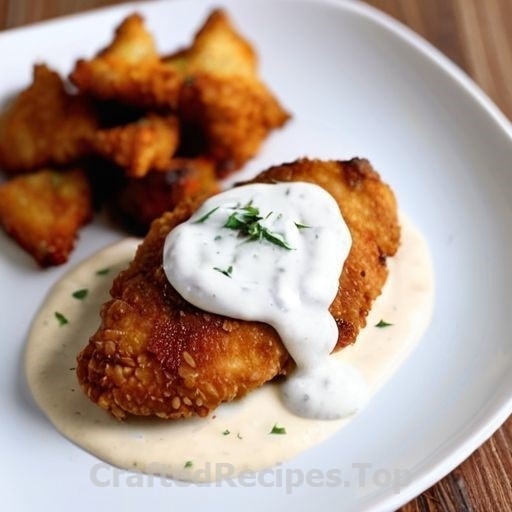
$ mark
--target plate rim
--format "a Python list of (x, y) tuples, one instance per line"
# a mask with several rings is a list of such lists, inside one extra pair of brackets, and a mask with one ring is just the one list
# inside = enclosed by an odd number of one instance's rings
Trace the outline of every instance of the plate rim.
[[(436, 69), (445, 74), (471, 97), (502, 132), (512, 145), (512, 123), (494, 102), (470, 76), (439, 50), (420, 35), (404, 24), (377, 8), (357, 0), (276, 0), (281, 3), (297, 3), (328, 6), (360, 16), (381, 27), (399, 39), (401, 44), (412, 48), (435, 65)], [(512, 413), (512, 395), (499, 405), (495, 405), (488, 410), (483, 418), (471, 427), (462, 442), (456, 443), (454, 448), (445, 448), (442, 452), (449, 452), (430, 462), (424, 464), (413, 481), (398, 494), (394, 494), (391, 489), (384, 490), (374, 497), (369, 496), (366, 501), (368, 510), (389, 510), (397, 508), (413, 499), (440, 480), (466, 459), (497, 431)], [(150, 4), (163, 3), (170, 5), (181, 3), (191, 4), (193, 0), (152, 0), (143, 2), (130, 2), (94, 8), (83, 12), (68, 14), (4, 30), (0, 34), (0, 40), (41, 28), (49, 28), (53, 25), (64, 23), (81, 18), (100, 16), (111, 12), (137, 8), (143, 9)], [(249, 4), (258, 5), (258, 0), (228, 0), (228, 3)], [(196, 2), (198, 6), (205, 5), (209, 0)], [(218, 5), (224, 4), (224, 0), (219, 0)]]
[[(413, 48), (427, 58), (468, 93), (491, 118), (509, 139), (512, 145), (512, 123), (494, 102), (470, 76), (432, 44), (410, 28), (386, 13), (370, 5), (360, 1), (340, 0), (298, 0), (304, 3), (310, 3), (317, 2), (348, 10), (362, 16), (391, 32), (400, 39), (402, 43)], [(450, 454), (441, 457), (436, 461), (424, 464), (417, 477), (398, 494), (390, 493), (389, 489), (374, 498), (369, 498), (368, 506), (372, 508), (380, 507), (385, 510), (395, 509), (404, 505), (418, 496), (430, 487), (438, 482), (468, 458), (495, 433), (512, 414), (512, 395), (499, 406), (495, 406), (487, 413), (486, 417), (475, 424), (465, 436), (465, 440), (452, 449)]]

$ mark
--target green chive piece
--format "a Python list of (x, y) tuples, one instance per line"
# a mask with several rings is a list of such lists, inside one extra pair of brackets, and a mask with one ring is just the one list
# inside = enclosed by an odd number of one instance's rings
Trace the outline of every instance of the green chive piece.
[(226, 436), (230, 434), (230, 431), (227, 429), (223, 431), (222, 434), (222, 435)]
[(193, 462), (190, 460), (189, 460), (185, 462), (184, 467), (185, 468), (191, 468), (193, 466)]
[(109, 273), (110, 272), (110, 268), (104, 268), (97, 271), (96, 270), (96, 275), (105, 275)]
[(219, 209), (219, 206), (217, 206), (204, 215), (194, 222), (195, 223), (202, 223), (206, 221), (213, 213)]
[(63, 314), (59, 312), (56, 312), (54, 313), (55, 317), (59, 323), (60, 327), (69, 323), (69, 321)]
[(393, 325), (392, 323), (388, 323), (382, 319), (376, 324), (375, 323), (375, 327), (379, 328), (383, 328), (388, 327)]
[(276, 424), (273, 425), (271, 432), (270, 430), (269, 434), (277, 434), (282, 435), (287, 433), (285, 427), (280, 427)]
[(225, 227), (231, 229), (235, 229), (233, 230), (239, 229), (241, 230), (245, 225), (243, 221), (239, 220), (236, 215), (236, 213), (232, 213), (228, 218), (224, 226)]
[(88, 289), (87, 289), (83, 288), (85, 289), (80, 289), (74, 292), (73, 293), (72, 295), (75, 299), (82, 300), (88, 295)]
[[(260, 215), (259, 209), (250, 202), (242, 207), (237, 206), (227, 220), (223, 227), (238, 231), (240, 236), (247, 237), (249, 241), (259, 241), (266, 240), (272, 243), (288, 250), (294, 249), (278, 233), (274, 233), (260, 223), (263, 219)], [(274, 212), (270, 212), (265, 218), (267, 218)]]
[(213, 267), (213, 269), (217, 271), (230, 278), (232, 277), (231, 275), (234, 267), (230, 266), (226, 269), (222, 269), (217, 267)]
[(262, 236), (267, 240), (275, 244), (288, 250), (292, 250), (292, 248), (284, 239), (280, 237), (280, 235), (272, 233), (265, 229)]

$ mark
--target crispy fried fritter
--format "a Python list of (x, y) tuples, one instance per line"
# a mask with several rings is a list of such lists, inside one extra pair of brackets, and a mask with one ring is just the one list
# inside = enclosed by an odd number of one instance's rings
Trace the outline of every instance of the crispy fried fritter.
[(33, 256), (40, 266), (45, 267), (64, 263), (73, 249), (78, 229), (92, 217), (90, 186), (83, 170), (77, 169), (66, 172), (60, 172), (48, 169), (16, 177), (0, 186), (0, 223), (8, 234)]
[(217, 162), (220, 177), (224, 177), (238, 169), (257, 153), (266, 137), (273, 128), (282, 126), (288, 117), (268, 93), (262, 84), (241, 77), (228, 80), (211, 75), (203, 74), (197, 76), (182, 89), (180, 114), (184, 122), (194, 127), (206, 144), (205, 153)]
[(172, 158), (179, 144), (179, 126), (178, 119), (174, 116), (160, 116), (156, 114), (151, 114), (135, 122), (112, 128), (97, 131), (92, 140), (92, 148), (101, 155), (112, 160), (125, 170), (127, 176), (134, 177), (144, 177), (150, 170), (157, 171), (164, 171), (168, 169)]
[(0, 167), (11, 174), (35, 169), (47, 165), (65, 165), (81, 157), (89, 151), (89, 139), (98, 125), (97, 115), (90, 101), (81, 95), (72, 95), (67, 92), (60, 76), (43, 64), (34, 65), (33, 76), (33, 83), (17, 97), (0, 119)]
[(244, 76), (250, 79), (256, 78), (258, 63), (256, 54), (251, 44), (235, 29), (226, 12), (221, 9), (215, 9), (208, 17), (202, 27), (198, 30), (190, 47), (181, 50), (163, 60), (179, 69), (183, 74), (189, 76), (194, 76), (201, 73), (208, 73), (221, 77)]
[(183, 121), (194, 128), (206, 142), (206, 154), (211, 157), (218, 163), (220, 171), (224, 175), (240, 167), (249, 159), (254, 156), (270, 131), (285, 124), (289, 116), (258, 76), (256, 55), (250, 44), (235, 29), (224, 11), (216, 10), (209, 17), (197, 34), (191, 47), (166, 60), (181, 72), (185, 78), (181, 93), (179, 111)]
[[(128, 415), (155, 415), (165, 418), (179, 418), (194, 415), (205, 416), (222, 402), (232, 400), (293, 368), (293, 363), (275, 330), (267, 324), (237, 320), (205, 312), (186, 302), (168, 282), (162, 268), (162, 250), (165, 238), (171, 229), (188, 218), (199, 204), (191, 202), (185, 202), (153, 223), (150, 231), (129, 267), (116, 278), (111, 291), (112, 299), (103, 306), (101, 326), (78, 357), (77, 373), (81, 386), (91, 399), (120, 419)], [(379, 295), (387, 276), (386, 257), (394, 254), (398, 247), (400, 234), (395, 200), (392, 192), (365, 160), (355, 159), (347, 162), (327, 162), (303, 160), (275, 167), (259, 175), (254, 181), (306, 181), (316, 183), (332, 194), (339, 204), (353, 238), (353, 245), (340, 277), (338, 294), (331, 307), (339, 329), (338, 349), (354, 341), (358, 332), (365, 324), (367, 314), (375, 297)]]
[(78, 60), (70, 76), (71, 81), (81, 90), (103, 100), (114, 99), (132, 105), (143, 107), (176, 107), (181, 81), (181, 75), (172, 66), (162, 63), (158, 53), (152, 36), (145, 27), (143, 18), (140, 14), (134, 13), (126, 18), (116, 30), (114, 38), (110, 45), (98, 53), (96, 57), (91, 60)]
[(205, 197), (220, 191), (213, 163), (206, 159), (201, 158), (197, 159), (175, 159), (168, 166), (167, 172), (150, 172), (144, 178), (138, 179), (133, 178), (126, 180), (117, 193), (113, 205), (120, 214), (124, 224), (137, 234), (146, 234), (151, 222), (160, 216), (165, 212), (173, 209), (182, 201), (189, 198)]

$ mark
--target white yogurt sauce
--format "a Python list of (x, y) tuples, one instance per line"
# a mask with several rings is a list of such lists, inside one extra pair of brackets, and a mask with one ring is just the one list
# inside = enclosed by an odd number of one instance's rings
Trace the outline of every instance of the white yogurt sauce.
[[(298, 416), (282, 405), (280, 386), (270, 383), (252, 392), (241, 400), (222, 405), (209, 417), (166, 422), (157, 418), (131, 418), (121, 423), (88, 399), (80, 389), (75, 376), (76, 357), (98, 325), (100, 305), (108, 300), (112, 278), (133, 258), (138, 241), (126, 240), (99, 252), (69, 272), (52, 288), (31, 326), (25, 353), (25, 369), (29, 386), (36, 402), (59, 431), (75, 443), (108, 463), (126, 469), (169, 476), (178, 479), (196, 482), (213, 481), (228, 477), (232, 478), (246, 470), (259, 470), (281, 464), (338, 432), (353, 417), (330, 421), (319, 421)], [(367, 327), (360, 332), (356, 343), (331, 356), (359, 370), (367, 383), (369, 395), (374, 395), (407, 356), (422, 336), (429, 322), (433, 301), (433, 272), (428, 248), (420, 233), (402, 216), (402, 242), (396, 256), (388, 260), (389, 276), (381, 296), (376, 300), (368, 318)], [(72, 293), (85, 288), (89, 290), (87, 296), (81, 300), (73, 298)], [(65, 316), (70, 323), (61, 326), (55, 315), (56, 311)], [(275, 424), (286, 430), (286, 434), (269, 434)], [(394, 325), (384, 328), (374, 327), (382, 319)], [(98, 275), (97, 270), (111, 268), (107, 275)]]
[(366, 394), (366, 386), (358, 370), (329, 357), (338, 340), (338, 328), (328, 308), (337, 294), (340, 274), (351, 246), (350, 232), (333, 197), (318, 185), (301, 182), (268, 184), (252, 184), (234, 188), (208, 199), (191, 218), (171, 231), (166, 239), (163, 256), (163, 267), (169, 281), (182, 297), (199, 308), (214, 313), (239, 319), (264, 322), (273, 325), (298, 368), (287, 380), (282, 393), (287, 408), (302, 416), (320, 419), (337, 419), (353, 413), (359, 408)]

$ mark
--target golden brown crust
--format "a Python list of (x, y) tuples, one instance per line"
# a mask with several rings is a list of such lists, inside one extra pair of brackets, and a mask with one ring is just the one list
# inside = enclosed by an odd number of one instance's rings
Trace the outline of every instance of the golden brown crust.
[(114, 208), (121, 216), (123, 223), (135, 233), (146, 234), (152, 221), (159, 217), (165, 212), (173, 209), (183, 200), (211, 195), (219, 191), (219, 186), (216, 177), (214, 164), (207, 159), (199, 158), (197, 159), (173, 159), (169, 164), (166, 172), (149, 172), (145, 177), (128, 179), (122, 184), (113, 201)]
[(253, 79), (257, 73), (258, 62), (256, 53), (249, 41), (242, 36), (236, 29), (225, 11), (221, 9), (214, 9), (195, 35), (193, 43), (189, 48), (183, 49), (165, 59), (165, 62), (179, 67), (184, 75), (193, 76), (199, 73), (208, 73), (218, 76), (245, 76)]
[[(173, 227), (187, 219), (198, 205), (198, 201), (182, 203), (173, 211), (156, 220), (129, 267), (116, 278), (111, 291), (112, 299), (101, 309), (102, 324), (78, 357), (77, 373), (81, 386), (91, 399), (120, 419), (129, 414), (179, 418), (194, 415), (204, 416), (224, 401), (232, 400), (290, 370), (294, 364), (273, 328), (263, 323), (240, 321), (202, 311), (183, 300), (167, 281), (162, 268), (162, 248), (166, 236)], [(400, 235), (394, 196), (388, 186), (382, 183), (367, 161), (355, 159), (348, 162), (327, 162), (303, 160), (273, 168), (259, 175), (254, 181), (307, 181), (319, 184), (331, 193), (339, 204), (353, 237), (353, 245), (340, 278), (340, 288), (331, 309), (339, 328), (338, 348), (354, 341), (359, 329), (363, 327), (373, 299), (380, 293), (387, 275), (385, 259), (397, 250)]]
[[(95, 204), (104, 203), (125, 226), (145, 229), (150, 221), (188, 194), (193, 196), (211, 193), (217, 188), (216, 179), (240, 167), (257, 152), (270, 131), (283, 125), (290, 117), (259, 77), (256, 52), (250, 42), (237, 31), (225, 11), (218, 9), (213, 11), (196, 34), (190, 46), (165, 58), (158, 54), (154, 39), (140, 14), (134, 13), (125, 17), (116, 29), (110, 43), (89, 60), (77, 60), (69, 77), (76, 88), (42, 63), (35, 65), (33, 83), (18, 95), (0, 116), (0, 171), (13, 175), (48, 167), (63, 169), (76, 166), (86, 169), (94, 192)], [(177, 159), (190, 162), (174, 174)], [(122, 212), (128, 212), (127, 218), (122, 218)], [(166, 176), (155, 176), (156, 171)], [(213, 164), (215, 176), (210, 172)]]
[(154, 114), (149, 115), (135, 122), (113, 128), (96, 131), (92, 140), (92, 146), (95, 151), (103, 156), (112, 160), (118, 165), (124, 169), (127, 176), (140, 178), (144, 176), (150, 171), (166, 171), (169, 167), (173, 156), (179, 144), (179, 126), (178, 119), (174, 116), (162, 116)]
[(183, 121), (197, 130), (206, 143), (205, 153), (217, 162), (222, 176), (237, 169), (256, 154), (266, 136), (274, 129), (283, 126), (290, 117), (275, 97), (259, 78), (256, 54), (250, 44), (235, 28), (226, 13), (221, 10), (214, 10), (196, 35), (191, 46), (168, 58), (166, 62), (180, 70), (184, 78), (179, 104), (179, 113)]
[(78, 229), (92, 217), (90, 186), (84, 173), (80, 168), (66, 172), (44, 170), (16, 177), (0, 186), (0, 223), (8, 234), (18, 242), (43, 267), (64, 263), (73, 248)]
[(18, 96), (0, 119), (0, 167), (12, 174), (31, 170), (48, 165), (63, 165), (68, 164), (88, 153), (90, 139), (98, 125), (97, 115), (90, 101), (82, 95), (72, 95), (67, 92), (60, 76), (43, 64), (36, 64), (33, 71), (33, 83)]
[(96, 57), (90, 60), (78, 60), (70, 76), (71, 81), (81, 90), (103, 100), (112, 99), (125, 103), (146, 108), (165, 107), (176, 107), (181, 83), (181, 75), (171, 66), (162, 62), (159, 56), (152, 36), (145, 27), (141, 14), (135, 13), (126, 18), (116, 30), (114, 38), (110, 45), (99, 52)]
[(197, 74), (184, 85), (180, 99), (180, 115), (184, 122), (197, 129), (206, 143), (205, 153), (217, 162), (220, 176), (224, 176), (239, 168), (257, 153), (265, 139), (272, 130), (284, 125), (289, 116), (261, 82), (243, 77), (228, 79), (209, 74)]
[(321, 162), (302, 159), (293, 163), (272, 168), (262, 173), (255, 179), (260, 182), (285, 181), (300, 181), (313, 182), (323, 187), (337, 200), (352, 237), (352, 247), (344, 266), (337, 295), (330, 309), (338, 325), (339, 335), (337, 349), (353, 342), (360, 329), (366, 325), (366, 317), (375, 298), (379, 295), (387, 277), (386, 257), (395, 255), (400, 239), (400, 230), (398, 224), (395, 199), (391, 189), (382, 182), (367, 160), (358, 159), (342, 162)]

